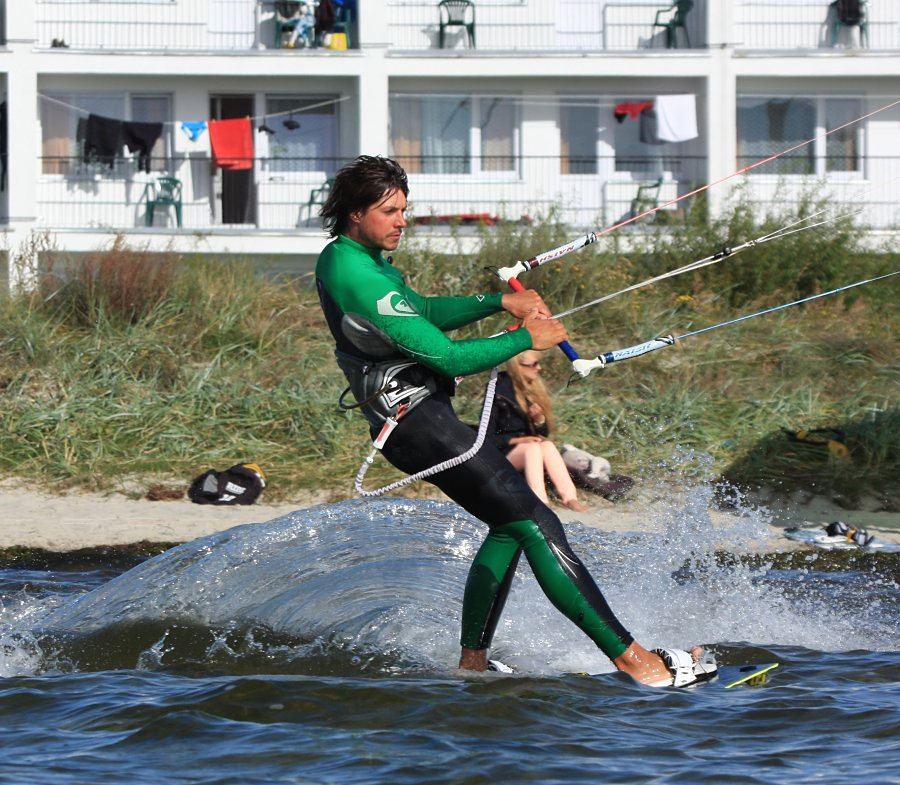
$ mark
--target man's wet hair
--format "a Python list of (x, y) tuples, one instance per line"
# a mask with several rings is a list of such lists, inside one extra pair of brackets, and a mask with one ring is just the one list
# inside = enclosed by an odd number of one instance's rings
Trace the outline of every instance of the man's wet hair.
[(407, 197), (409, 190), (407, 176), (403, 168), (394, 160), (386, 157), (362, 155), (340, 169), (336, 174), (330, 193), (320, 212), (324, 226), (330, 237), (336, 237), (345, 231), (351, 213), (365, 210), (395, 191), (401, 191)]

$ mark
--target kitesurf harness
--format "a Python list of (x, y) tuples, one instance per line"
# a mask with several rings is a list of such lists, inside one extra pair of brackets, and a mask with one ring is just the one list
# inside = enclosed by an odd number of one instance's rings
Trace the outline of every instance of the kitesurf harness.
[[(373, 448), (361, 466), (355, 481), (356, 490), (363, 496), (378, 496), (461, 464), (476, 454), (485, 441), (493, 402), (497, 371), (493, 369), (486, 391), (482, 415), (474, 444), (463, 454), (374, 491), (363, 490), (362, 483), (366, 472), (402, 417), (427, 398), (440, 391), (453, 395), (455, 382), (400, 354), (390, 338), (367, 319), (356, 315), (344, 314), (340, 321), (340, 330), (351, 346), (365, 356), (359, 356), (337, 349), (334, 355), (349, 384), (337, 401), (343, 410), (360, 409), (377, 434), (373, 440)], [(348, 393), (355, 399), (355, 403), (347, 403)]]
[[(402, 417), (427, 398), (440, 390), (453, 395), (455, 383), (420, 364), (400, 355), (390, 338), (369, 321), (360, 316), (345, 314), (341, 319), (341, 333), (354, 347), (367, 356), (361, 357), (339, 350), (335, 350), (335, 357), (349, 384), (337, 401), (343, 410), (360, 409), (377, 434), (373, 440), (373, 448), (361, 466), (356, 478), (355, 487), (362, 496), (377, 496), (461, 464), (473, 456), (485, 442), (493, 402), (497, 368), (493, 370), (487, 387), (481, 419), (474, 444), (463, 454), (374, 491), (366, 491), (362, 486), (364, 476)], [(355, 399), (355, 403), (347, 403), (348, 393)]]
[[(343, 410), (360, 409), (373, 428), (381, 429), (389, 419), (396, 420), (434, 393), (448, 387), (443, 379), (426, 367), (400, 354), (389, 337), (368, 320), (356, 315), (344, 314), (341, 319), (341, 331), (359, 355), (336, 349), (335, 357), (349, 384), (337, 402)], [(348, 394), (356, 401), (348, 404)]]
[(410, 410), (403, 405), (400, 406), (396, 417), (388, 417), (379, 433), (373, 441), (373, 448), (363, 462), (355, 478), (355, 488), (360, 495), (368, 497), (379, 496), (460, 465), (476, 455), (485, 442), (494, 401), (498, 369), (496, 367), (491, 370), (491, 374), (486, 387), (481, 416), (474, 443), (468, 450), (427, 469), (415, 473), (376, 490), (367, 490), (363, 488), (363, 481), (368, 469), (374, 462), (376, 456), (383, 446), (400, 419)]
[[(344, 373), (349, 385), (340, 396), (338, 403), (342, 410), (360, 409), (373, 428), (381, 428), (389, 418), (397, 418), (400, 411), (407, 412), (438, 390), (435, 377), (415, 361), (405, 360), (375, 362), (336, 351), (335, 355), (338, 365)], [(347, 394), (352, 394), (355, 402), (347, 403)]]

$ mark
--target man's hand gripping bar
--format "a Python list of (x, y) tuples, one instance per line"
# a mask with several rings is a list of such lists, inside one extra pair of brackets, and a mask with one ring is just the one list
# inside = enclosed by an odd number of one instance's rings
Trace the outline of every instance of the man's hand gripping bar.
[[(589, 375), (592, 370), (604, 367), (605, 363), (601, 356), (591, 360), (581, 359), (575, 349), (566, 340), (557, 344), (571, 362), (574, 372), (583, 378)], [(495, 273), (508, 284), (513, 291), (524, 291), (525, 287), (513, 276), (507, 277), (510, 271), (517, 269), (518, 265), (526, 264), (519, 261), (515, 267), (501, 269), (491, 268)]]
[[(596, 241), (597, 237), (595, 233), (590, 232), (570, 242), (551, 250), (538, 255), (526, 261), (518, 261), (510, 267), (499, 268), (493, 267), (489, 268), (494, 272), (515, 291), (521, 291), (525, 288), (517, 279), (518, 275), (578, 250)], [(605, 363), (601, 356), (591, 360), (580, 359), (578, 352), (566, 341), (559, 343), (560, 348), (571, 362), (574, 372), (583, 378), (589, 375), (592, 370), (604, 367)]]

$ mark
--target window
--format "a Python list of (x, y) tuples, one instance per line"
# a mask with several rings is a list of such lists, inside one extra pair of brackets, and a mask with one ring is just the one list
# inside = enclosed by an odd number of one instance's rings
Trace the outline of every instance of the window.
[(823, 136), (827, 130), (838, 128), (862, 114), (861, 101), (853, 98), (795, 97), (740, 97), (737, 106), (737, 166), (741, 168), (794, 147), (798, 148), (761, 166), (757, 173), (788, 175), (820, 175), (837, 172), (859, 172), (862, 166), (859, 125), (855, 124)]
[(591, 103), (571, 99), (561, 104), (560, 109), (561, 158), (560, 165), (560, 174), (598, 174), (598, 137), (600, 122), (599, 105), (596, 101)]
[(329, 175), (333, 174), (336, 166), (338, 138), (337, 96), (320, 95), (312, 96), (290, 95), (270, 95), (265, 98), (266, 112), (265, 127), (269, 129), (269, 153), (266, 167), (269, 172), (325, 172)]
[(516, 111), (513, 102), (507, 98), (494, 97), (478, 99), (476, 103), (478, 127), (480, 132), (481, 165), (482, 171), (509, 172), (515, 169), (515, 155), (514, 144)]
[(518, 121), (515, 101), (509, 97), (460, 95), (428, 96), (396, 94), (390, 97), (390, 109), (392, 154), (409, 173), (438, 174), (478, 174), (514, 172), (517, 165)]
[(82, 169), (84, 126), (88, 114), (92, 113), (106, 117), (119, 118), (124, 117), (124, 95), (84, 94), (69, 93), (45, 96), (41, 103), (42, 147), (42, 171), (46, 174), (75, 174)]
[[(827, 172), (862, 172), (862, 155), (860, 139), (860, 124), (854, 124), (831, 133), (824, 141), (825, 167)], [(861, 102), (857, 99), (829, 99), (825, 104), (825, 129), (836, 129), (857, 118), (863, 113)]]
[(83, 160), (86, 119), (91, 114), (115, 120), (164, 123), (162, 135), (151, 151), (152, 168), (161, 170), (166, 168), (170, 143), (171, 96), (162, 94), (129, 96), (121, 93), (57, 93), (42, 96), (41, 107), (42, 147), (42, 173), (72, 175), (89, 171), (102, 174), (121, 175), (133, 171), (134, 164), (127, 157), (131, 155), (124, 149), (114, 162), (112, 168), (105, 164), (90, 163)]

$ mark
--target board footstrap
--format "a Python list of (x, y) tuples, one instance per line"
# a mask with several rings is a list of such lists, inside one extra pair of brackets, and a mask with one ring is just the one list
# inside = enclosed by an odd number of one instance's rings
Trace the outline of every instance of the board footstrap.
[(695, 661), (690, 653), (679, 649), (657, 648), (652, 651), (660, 657), (672, 673), (671, 682), (667, 681), (653, 686), (665, 686), (684, 687), (702, 681), (706, 681), (713, 678), (717, 672), (717, 666), (715, 662)]

